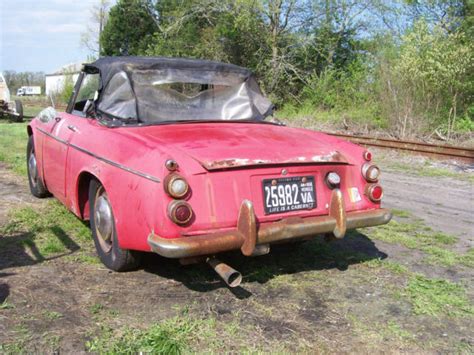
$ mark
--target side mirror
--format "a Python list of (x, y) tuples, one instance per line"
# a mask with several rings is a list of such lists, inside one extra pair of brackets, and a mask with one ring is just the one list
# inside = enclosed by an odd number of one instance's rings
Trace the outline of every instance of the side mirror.
[(47, 107), (47, 108), (43, 110), (39, 113), (37, 117), (41, 122), (46, 123), (50, 122), (51, 121), (56, 118), (57, 114), (56, 110), (52, 107)]

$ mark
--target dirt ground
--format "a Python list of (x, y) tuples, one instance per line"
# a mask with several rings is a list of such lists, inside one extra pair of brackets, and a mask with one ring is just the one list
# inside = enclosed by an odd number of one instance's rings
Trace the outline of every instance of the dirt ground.
[(436, 230), (461, 237), (456, 246), (460, 250), (465, 252), (470, 248), (474, 247), (474, 188), (471, 182), (446, 177), (442, 178), (425, 176), (421, 177), (392, 171), (383, 171), (383, 184), (385, 191), (384, 204), (387, 208), (405, 210), (424, 220), (426, 224)]
[[(126, 273), (114, 273), (95, 263), (83, 263), (70, 258), (77, 250), (57, 257), (44, 258), (20, 244), (11, 244), (0, 251), (0, 314), (0, 342), (8, 353), (18, 351), (78, 353), (86, 351), (86, 342), (101, 334), (105, 326), (117, 331), (126, 326), (143, 329), (150, 325), (180, 314), (184, 307), (192, 317), (202, 320), (213, 319), (217, 325), (216, 334), (193, 341), (191, 350), (202, 351), (208, 350), (237, 352), (251, 350), (329, 353), (378, 352), (412, 352), (470, 353), (474, 344), (472, 317), (433, 316), (413, 313), (414, 304), (400, 291), (407, 285), (409, 276), (402, 272), (395, 272), (376, 263), (379, 259), (388, 265), (402, 265), (411, 272), (464, 284), (471, 306), (474, 300), (472, 268), (456, 265), (448, 267), (424, 263), (423, 252), (399, 244), (380, 241), (364, 231), (354, 233), (328, 247), (317, 240), (295, 247), (275, 247), (270, 255), (250, 259), (232, 253), (221, 258), (243, 273), (244, 280), (241, 288), (230, 290), (204, 265), (182, 267), (175, 261), (149, 254), (142, 269)], [(385, 206), (409, 212), (412, 217), (422, 219), (426, 226), (458, 237), (453, 249), (463, 254), (473, 247), (474, 196), (472, 183), (452, 178), (416, 176), (394, 171), (384, 171)], [(28, 193), (27, 180), (11, 173), (0, 165), (0, 224), (8, 222), (7, 212), (15, 207), (27, 205), (40, 209), (48, 200), (34, 200)]]

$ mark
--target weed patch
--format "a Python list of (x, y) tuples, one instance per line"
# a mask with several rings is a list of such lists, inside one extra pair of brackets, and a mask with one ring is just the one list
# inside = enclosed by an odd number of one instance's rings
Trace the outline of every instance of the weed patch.
[(457, 237), (443, 233), (433, 231), (419, 220), (412, 222), (404, 223), (393, 220), (389, 224), (383, 225), (375, 229), (365, 231), (365, 233), (376, 239), (381, 240), (385, 242), (402, 245), (410, 249), (418, 249), (429, 255), (426, 259), (427, 263), (449, 266), (460, 264), (471, 266), (474, 262), (474, 253), (471, 251), (463, 256), (446, 248), (451, 245), (455, 244), (458, 239)]
[(464, 316), (474, 314), (474, 309), (470, 304), (464, 289), (461, 285), (449, 282), (450, 281), (439, 279), (433, 279), (427, 278), (421, 275), (413, 275), (409, 281), (404, 293), (410, 300), (413, 306), (413, 312), (418, 315), (423, 314), (434, 316), (446, 315), (451, 316)]
[(100, 353), (140, 353), (177, 354), (181, 353), (188, 348), (190, 342), (196, 335), (197, 331), (202, 329), (201, 327), (205, 321), (197, 320), (193, 320), (188, 317), (179, 317), (179, 316), (154, 325), (145, 330), (127, 328), (119, 334), (115, 334), (111, 329), (105, 329), (100, 337), (95, 338), (87, 343), (86, 346), (89, 351)]
[(407, 218), (411, 217), (411, 213), (405, 210), (397, 209), (391, 209), (392, 214), (396, 217), (403, 218)]
[(426, 160), (424, 165), (418, 163), (412, 164), (405, 162), (402, 163), (397, 161), (393, 161), (392, 159), (384, 161), (384, 165), (389, 169), (400, 172), (411, 174), (418, 176), (425, 177), (444, 177), (453, 178), (466, 181), (474, 182), (474, 176), (470, 174), (459, 172), (454, 171), (447, 168), (437, 166), (433, 166), (429, 160)]
[(404, 266), (398, 263), (385, 260), (377, 259), (373, 259), (364, 263), (364, 265), (370, 268), (377, 268), (381, 267), (394, 273), (394, 274), (405, 275), (409, 273), (409, 269)]

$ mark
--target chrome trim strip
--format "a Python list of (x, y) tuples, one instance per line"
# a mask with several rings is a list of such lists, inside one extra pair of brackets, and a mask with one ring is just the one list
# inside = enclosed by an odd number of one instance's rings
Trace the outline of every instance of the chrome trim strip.
[(36, 127), (37, 130), (57, 141), (95, 158), (103, 162), (115, 167), (133, 174), (139, 176), (157, 183), (159, 183), (162, 181), (160, 179), (153, 176), (133, 169), (118, 163), (97, 155), (85, 149), (54, 136), (40, 128)]

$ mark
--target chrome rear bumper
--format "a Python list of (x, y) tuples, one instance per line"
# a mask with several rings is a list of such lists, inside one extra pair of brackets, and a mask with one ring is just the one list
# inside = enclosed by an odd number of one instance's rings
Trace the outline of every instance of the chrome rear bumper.
[(202, 235), (169, 239), (161, 237), (153, 233), (148, 236), (148, 243), (153, 251), (165, 257), (172, 258), (184, 258), (216, 254), (222, 252), (240, 249), (244, 255), (249, 256), (254, 252), (256, 245), (267, 244), (289, 241), (296, 239), (313, 236), (320, 234), (332, 233), (338, 238), (343, 238), (347, 230), (385, 224), (391, 220), (392, 214), (388, 209), (378, 209), (346, 213), (341, 192), (337, 189), (332, 192), (331, 203), (329, 207), (329, 215), (305, 218), (293, 217), (285, 219), (272, 223), (257, 226), (255, 215), (252, 203), (246, 199), (241, 206), (236, 230), (218, 232)]

